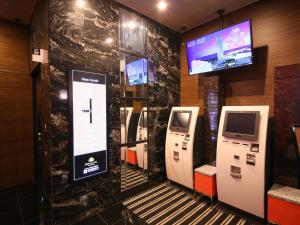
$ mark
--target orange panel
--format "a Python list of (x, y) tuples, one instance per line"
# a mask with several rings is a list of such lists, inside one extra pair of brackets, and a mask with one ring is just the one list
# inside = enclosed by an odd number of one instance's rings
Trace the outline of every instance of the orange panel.
[(137, 164), (137, 160), (136, 151), (133, 151), (129, 149), (127, 149), (127, 156), (126, 158), (128, 163), (133, 164), (131, 165), (135, 165)]
[(207, 176), (197, 172), (194, 174), (195, 178), (195, 189), (196, 191), (208, 196), (211, 197), (215, 196), (216, 194), (217, 189), (216, 188), (216, 176)]
[(270, 222), (277, 223), (281, 225), (295, 225), (300, 224), (300, 205), (295, 204), (279, 199), (269, 196), (268, 197), (268, 221)]

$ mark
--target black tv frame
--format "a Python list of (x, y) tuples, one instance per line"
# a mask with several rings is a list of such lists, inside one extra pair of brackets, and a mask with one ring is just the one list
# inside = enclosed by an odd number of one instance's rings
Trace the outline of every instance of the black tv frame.
[[(226, 111), (225, 114), (224, 122), (223, 127), (222, 136), (227, 138), (240, 139), (252, 141), (257, 141), (258, 139), (258, 135), (260, 120), (260, 112), (258, 111)], [(249, 114), (254, 114), (256, 115), (255, 124), (254, 135), (235, 133), (228, 132), (226, 131), (227, 123), (227, 119), (229, 114), (233, 114), (231, 113), (235, 113), (244, 114), (242, 113)]]
[[(171, 131), (176, 132), (188, 133), (189, 129), (189, 126), (191, 121), (192, 111), (188, 110), (174, 110), (172, 113), (172, 115), (169, 128)], [(174, 118), (174, 114), (176, 113), (189, 113), (189, 117), (188, 121), (187, 128), (177, 127), (173, 127), (172, 124)]]
[(251, 64), (241, 65), (243, 66), (237, 66), (220, 69), (194, 74), (190, 74), (189, 62), (188, 61), (187, 48), (185, 48), (186, 50), (186, 56), (188, 71), (188, 75), (191, 76), (201, 75), (214, 73), (215, 72), (225, 71), (237, 68), (250, 66), (253, 65), (253, 38), (252, 25), (252, 21), (251, 19), (247, 19), (238, 23), (228, 26), (224, 28), (221, 28), (217, 30), (198, 37), (190, 40), (185, 41), (185, 46), (187, 46), (187, 43), (201, 38), (206, 36), (220, 31), (245, 22), (249, 21), (250, 25), (250, 32), (251, 44), (252, 60)]

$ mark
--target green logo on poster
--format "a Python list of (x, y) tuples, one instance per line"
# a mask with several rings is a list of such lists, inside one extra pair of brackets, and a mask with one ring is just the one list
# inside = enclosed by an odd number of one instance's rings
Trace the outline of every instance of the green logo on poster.
[(88, 160), (90, 163), (94, 161), (95, 160), (92, 156), (91, 158), (88, 159), (90, 160)]

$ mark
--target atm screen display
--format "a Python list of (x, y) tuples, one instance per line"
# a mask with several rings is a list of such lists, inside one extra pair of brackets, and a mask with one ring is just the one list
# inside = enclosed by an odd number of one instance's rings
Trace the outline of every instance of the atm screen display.
[(188, 132), (189, 128), (190, 121), (191, 117), (191, 111), (173, 111), (172, 118), (170, 126), (170, 130), (174, 131), (183, 132)]
[(226, 112), (225, 117), (225, 121), (224, 125), (223, 136), (231, 138), (236, 138), (250, 140), (254, 141), (257, 140), (258, 129), (259, 121), (259, 115), (260, 115), (258, 111), (253, 111), (249, 112)]

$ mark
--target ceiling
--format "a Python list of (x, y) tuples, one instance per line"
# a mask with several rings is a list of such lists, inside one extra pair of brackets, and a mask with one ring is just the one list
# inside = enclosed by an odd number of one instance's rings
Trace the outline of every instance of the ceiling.
[[(138, 12), (159, 22), (179, 32), (182, 32), (188, 30), (205, 23), (218, 17), (217, 11), (220, 9), (225, 9), (226, 13), (225, 14), (246, 6), (253, 3), (259, 0), (165, 0), (168, 4), (167, 10), (163, 11), (159, 11), (156, 6), (159, 0), (115, 0), (118, 2), (128, 7), (133, 9)], [(181, 28), (186, 27), (186, 30)]]
[(8, 20), (10, 21), (17, 22), (28, 25), (30, 23), (31, 17), (33, 13), (34, 8), (37, 1), (38, 0), (0, 0), (0, 19)]
[[(159, 11), (156, 6), (159, 0), (115, 0), (124, 5), (169, 27), (179, 32), (182, 32), (193, 28), (218, 17), (217, 11), (220, 9), (225, 9), (227, 14), (228, 13), (258, 1), (259, 0), (165, 0), (168, 4), (166, 11)], [(11, 21), (17, 22), (28, 25), (30, 21), (37, 0), (0, 0), (0, 18)], [(186, 27), (186, 30), (181, 28)]]

